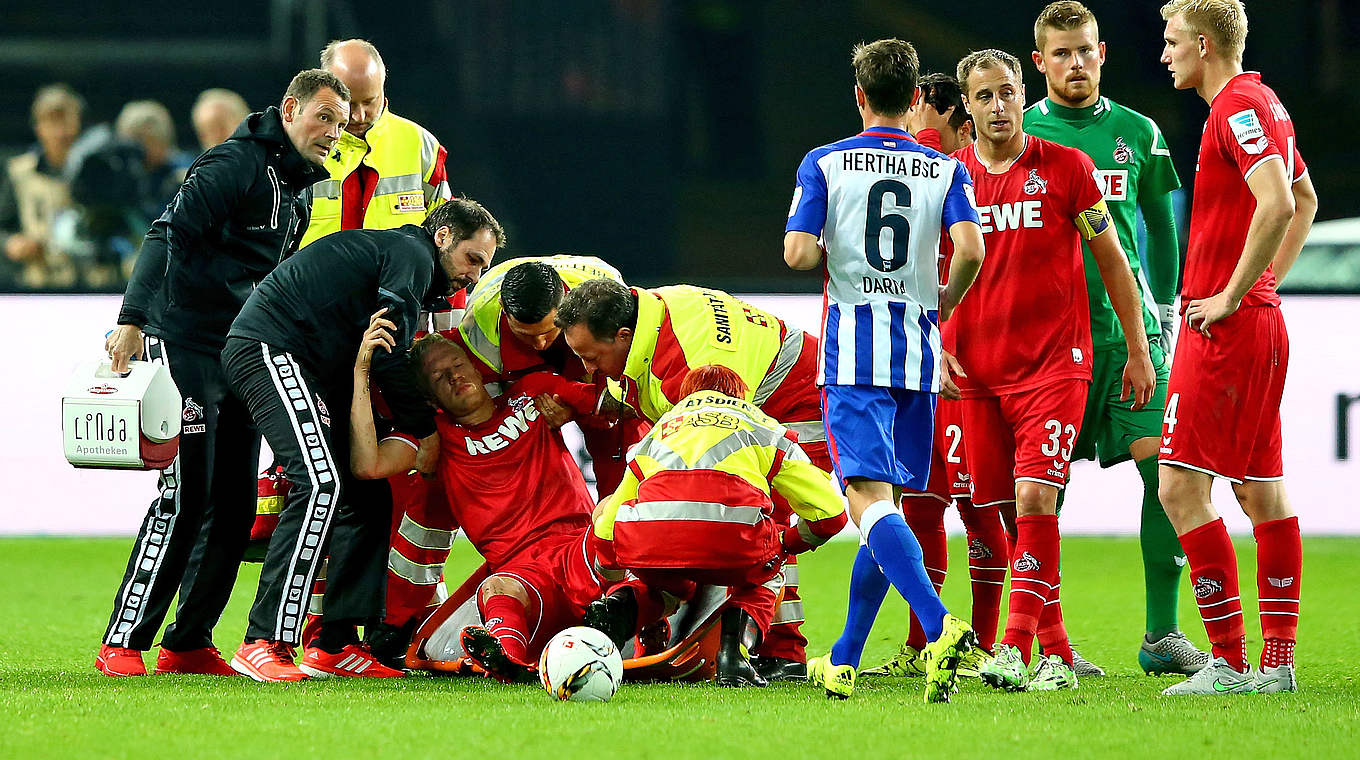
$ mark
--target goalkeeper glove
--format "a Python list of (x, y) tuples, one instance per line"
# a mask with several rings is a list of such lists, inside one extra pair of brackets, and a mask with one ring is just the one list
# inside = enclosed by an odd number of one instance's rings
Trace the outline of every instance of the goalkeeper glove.
[(1172, 304), (1158, 304), (1158, 312), (1161, 329), (1160, 342), (1164, 355), (1169, 358), (1172, 350), (1175, 326), (1177, 321), (1177, 315), (1174, 303)]

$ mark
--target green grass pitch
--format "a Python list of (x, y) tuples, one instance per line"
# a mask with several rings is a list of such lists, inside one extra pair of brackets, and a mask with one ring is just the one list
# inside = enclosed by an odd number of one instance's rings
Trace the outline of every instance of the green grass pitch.
[[(155, 676), (114, 680), (98, 674), (92, 663), (130, 543), (128, 539), (0, 539), (0, 757), (202, 758), (476, 757), (673, 758), (910, 758), (1146, 757), (1151, 758), (1356, 757), (1360, 707), (1360, 539), (1306, 538), (1298, 694), (1170, 700), (1157, 695), (1172, 680), (1144, 677), (1134, 661), (1143, 622), (1140, 559), (1134, 539), (1084, 538), (1064, 542), (1064, 602), (1069, 629), (1084, 655), (1108, 669), (1108, 678), (1084, 680), (1077, 692), (1007, 695), (967, 680), (951, 705), (924, 705), (919, 679), (865, 680), (849, 702), (833, 702), (808, 685), (780, 685), (764, 690), (726, 691), (707, 685), (625, 685), (610, 704), (553, 703), (538, 687), (502, 685), (485, 680), (414, 677), (391, 681), (323, 681), (271, 686), (237, 678)], [(856, 546), (838, 541), (807, 557), (801, 573), (812, 652), (827, 649), (843, 622), (847, 572)], [(247, 565), (216, 637), (228, 657), (239, 638), (258, 571)], [(871, 665), (892, 653), (906, 629), (901, 599), (884, 607), (864, 658)], [(951, 609), (966, 615), (968, 592), (962, 543), (950, 542), (954, 570), (944, 596)], [(1259, 651), (1251, 541), (1240, 542), (1249, 642)], [(1203, 646), (1204, 635), (1187, 588), (1182, 595), (1182, 627)], [(450, 566), (464, 572), (477, 560), (466, 543), (458, 544)]]

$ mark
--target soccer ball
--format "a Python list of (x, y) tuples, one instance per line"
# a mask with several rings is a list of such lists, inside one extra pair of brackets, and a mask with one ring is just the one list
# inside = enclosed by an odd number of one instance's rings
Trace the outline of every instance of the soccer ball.
[(545, 647), (539, 659), (540, 680), (550, 696), (559, 701), (609, 701), (616, 692), (623, 675), (622, 658), (616, 646), (603, 632), (590, 627), (576, 626), (564, 630), (553, 636)]

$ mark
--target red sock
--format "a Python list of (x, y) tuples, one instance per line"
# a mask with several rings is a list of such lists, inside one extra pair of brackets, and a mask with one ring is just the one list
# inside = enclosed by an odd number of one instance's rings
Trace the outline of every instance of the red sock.
[(1000, 607), (1009, 560), (1009, 544), (998, 510), (995, 506), (975, 507), (969, 499), (957, 499), (956, 503), (968, 533), (968, 551), (972, 596), (971, 623), (981, 646), (990, 651), (994, 648), (998, 627)]
[(1017, 546), (1011, 562), (1012, 576), (1007, 623), (1003, 642), (1019, 649), (1026, 663), (1029, 661), (1040, 616), (1050, 591), (1057, 584), (1059, 560), (1059, 535), (1056, 515), (1022, 515), (1017, 518)]
[[(926, 571), (937, 593), (942, 589), (947, 572), (948, 561), (947, 542), (943, 517), (947, 504), (932, 495), (904, 495), (903, 502), (905, 520), (921, 546)], [(927, 638), (915, 614), (909, 612), (909, 630), (907, 645), (920, 650), (926, 646)]]
[(522, 604), (514, 597), (504, 594), (497, 594), (478, 601), (484, 627), (499, 641), (506, 656), (520, 664), (530, 664), (527, 652), (528, 638), (526, 631), (525, 610)]
[(1057, 654), (1070, 666), (1073, 661), (1073, 655), (1065, 627), (1060, 600), (1060, 579), (1051, 590), (1040, 617), (1036, 634), (1040, 645), (1045, 655)]
[(1245, 633), (1240, 599), (1237, 567), (1234, 549), (1222, 520), (1219, 519), (1178, 536), (1190, 565), (1193, 590), (1215, 657), (1223, 657), (1233, 668), (1245, 673), (1248, 668), (1245, 650)]
[(1301, 564), (1301, 539), (1297, 516), (1258, 524), (1254, 530), (1257, 546), (1258, 567), (1257, 578), (1262, 633), (1265, 644), (1260, 664), (1264, 668), (1293, 663), (1293, 654), (1298, 622)]

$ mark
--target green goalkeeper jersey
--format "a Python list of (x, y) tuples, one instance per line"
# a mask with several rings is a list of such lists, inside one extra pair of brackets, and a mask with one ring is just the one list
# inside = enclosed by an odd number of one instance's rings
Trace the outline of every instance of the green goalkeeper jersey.
[[(1101, 96), (1093, 106), (1078, 109), (1062, 106), (1046, 98), (1025, 110), (1024, 128), (1027, 133), (1084, 151), (1092, 159), (1120, 240), (1143, 296), (1145, 327), (1150, 340), (1162, 333), (1154, 304), (1174, 302), (1179, 263), (1179, 250), (1168, 194), (1180, 186), (1165, 140), (1153, 120)], [(1093, 344), (1097, 348), (1124, 344), (1124, 335), (1088, 246), (1083, 242)], [(1143, 274), (1138, 252), (1137, 209), (1141, 203), (1147, 223), (1148, 259), (1153, 286)]]

